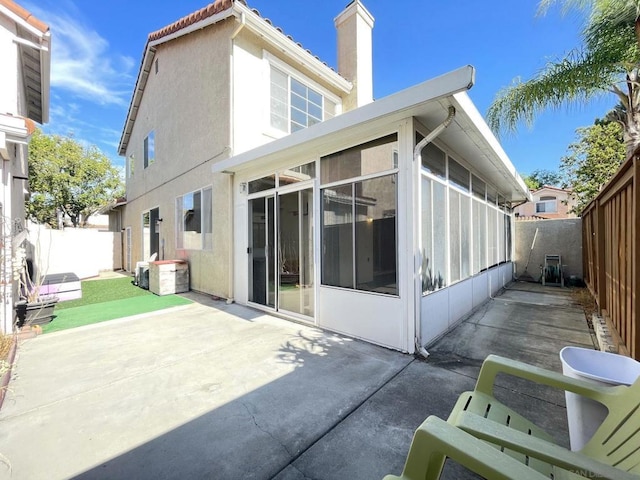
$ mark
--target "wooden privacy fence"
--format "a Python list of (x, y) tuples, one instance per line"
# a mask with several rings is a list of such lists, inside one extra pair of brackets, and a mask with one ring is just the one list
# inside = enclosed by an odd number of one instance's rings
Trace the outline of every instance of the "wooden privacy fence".
[(638, 296), (640, 289), (640, 269), (638, 265), (640, 246), (640, 192), (638, 188), (640, 180), (640, 151), (638, 151), (624, 163), (612, 179), (582, 213), (583, 224), (584, 279), (587, 285), (596, 300), (599, 310), (612, 330), (618, 335), (623, 352), (640, 361), (640, 332), (638, 326), (640, 320)]

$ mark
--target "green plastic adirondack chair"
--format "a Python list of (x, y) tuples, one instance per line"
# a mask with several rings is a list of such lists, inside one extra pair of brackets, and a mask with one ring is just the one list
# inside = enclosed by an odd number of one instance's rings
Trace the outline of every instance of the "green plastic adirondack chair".
[(509, 479), (528, 480), (544, 480), (548, 478), (495, 448), (437, 417), (429, 416), (416, 431), (414, 435), (404, 469), (401, 476), (386, 475), (383, 480), (434, 480), (439, 478), (445, 459), (449, 458), (484, 477), (493, 480), (505, 480)]
[[(474, 391), (461, 394), (447, 422), (475, 436), (499, 447), (507, 454), (548, 477), (556, 479), (581, 477), (572, 472), (576, 472), (587, 478), (640, 479), (640, 379), (630, 386), (605, 386), (578, 379), (570, 378), (558, 373), (506, 358), (490, 355), (484, 362)], [(582, 395), (605, 405), (609, 414), (589, 442), (578, 452), (573, 452), (555, 444), (552, 437), (524, 417), (495, 399), (493, 393), (496, 376), (503, 373)]]
[[(387, 476), (384, 480), (427, 480), (439, 478), (445, 461), (449, 458), (485, 478), (496, 479), (552, 478), (559, 479), (597, 478), (615, 480), (640, 479), (640, 379), (631, 386), (606, 387), (505, 358), (491, 355), (484, 362), (474, 391), (462, 393), (446, 423), (435, 417), (429, 417), (416, 431), (401, 477)], [(552, 437), (528, 420), (494, 398), (493, 391), (496, 377), (500, 372), (582, 395), (604, 404), (610, 413), (589, 442), (578, 452), (573, 452), (555, 444)]]

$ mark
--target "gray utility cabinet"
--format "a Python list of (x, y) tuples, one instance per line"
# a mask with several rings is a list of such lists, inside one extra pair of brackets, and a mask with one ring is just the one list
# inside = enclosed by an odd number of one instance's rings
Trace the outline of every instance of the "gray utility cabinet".
[(188, 262), (184, 260), (165, 260), (159, 261), (149, 262), (149, 290), (153, 293), (159, 295), (165, 295), (185, 292), (189, 291), (189, 271)]

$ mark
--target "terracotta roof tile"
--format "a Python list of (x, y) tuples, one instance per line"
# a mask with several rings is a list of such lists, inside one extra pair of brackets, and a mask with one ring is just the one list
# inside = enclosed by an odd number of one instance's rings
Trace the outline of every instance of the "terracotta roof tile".
[(13, 0), (0, 0), (0, 4), (10, 10), (10, 11), (24, 20), (29, 24), (41, 32), (45, 33), (49, 31), (49, 26), (34, 16), (28, 11), (14, 2)]
[[(160, 29), (149, 34), (147, 44), (172, 34), (178, 31), (214, 15), (222, 12), (232, 7), (234, 2), (239, 2), (248, 7), (246, 0), (215, 0), (214, 2)], [(275, 26), (270, 19), (262, 16), (257, 8), (251, 8), (252, 12), (289, 39), (299, 47), (304, 49), (303, 45), (295, 40), (292, 36), (286, 35), (280, 27)], [(305, 49), (307, 53), (311, 55), (326, 66), (332, 69), (328, 64), (315, 55), (310, 50)], [(10, 0), (0, 0), (0, 2), (8, 1)]]
[(190, 14), (163, 28), (149, 34), (148, 39), (149, 42), (157, 40), (203, 20), (228, 9), (232, 7), (235, 1), (239, 1), (246, 5), (245, 0), (215, 0), (214, 2), (199, 10)]

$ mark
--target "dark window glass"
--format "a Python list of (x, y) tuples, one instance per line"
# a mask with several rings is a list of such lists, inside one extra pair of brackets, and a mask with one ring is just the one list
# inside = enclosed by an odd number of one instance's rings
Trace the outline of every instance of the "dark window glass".
[(456, 161), (450, 157), (449, 160), (449, 181), (454, 185), (459, 188), (465, 190), (463, 191), (469, 192), (470, 174), (468, 170)]
[(271, 175), (249, 182), (249, 194), (267, 190), (275, 188), (275, 175)]
[(322, 229), (322, 243), (323, 247), (322, 256), (322, 281), (324, 285), (353, 288), (354, 284), (353, 259), (353, 183), (343, 186), (322, 190), (322, 196), (323, 200), (322, 209), (323, 224)]
[(432, 143), (428, 143), (421, 151), (422, 163), (422, 167), (439, 178), (446, 179), (446, 157), (445, 152), (440, 149)]

